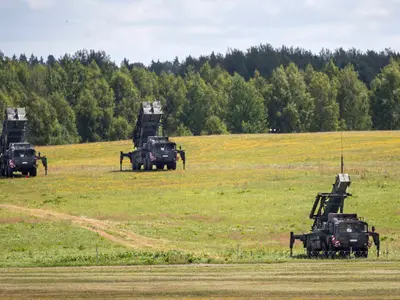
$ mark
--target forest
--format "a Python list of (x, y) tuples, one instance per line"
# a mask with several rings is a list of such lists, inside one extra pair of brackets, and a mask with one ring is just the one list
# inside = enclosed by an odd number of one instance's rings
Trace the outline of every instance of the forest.
[[(140, 62), (131, 63), (125, 58), (118, 66), (105, 51), (82, 50), (56, 58), (50, 54), (46, 59), (24, 55), (7, 57), (0, 50), (0, 111), (9, 106), (26, 107), (29, 120), (28, 125), (29, 140), (36, 145), (52, 145), (130, 139), (141, 101), (162, 101), (165, 114), (163, 125), (166, 134), (173, 136), (254, 133), (265, 133), (273, 129), (280, 133), (333, 131), (342, 130), (400, 130), (400, 54), (389, 49), (380, 52), (372, 51), (362, 52), (356, 49), (344, 50), (340, 48), (334, 51), (323, 49), (317, 55), (304, 49), (283, 47), (279, 48), (261, 44), (245, 50), (229, 49), (225, 55), (212, 53), (198, 58), (188, 57), (181, 62), (177, 57), (171, 61), (153, 61), (147, 66)], [(1, 112), (0, 119), (1, 124), (4, 116)]]

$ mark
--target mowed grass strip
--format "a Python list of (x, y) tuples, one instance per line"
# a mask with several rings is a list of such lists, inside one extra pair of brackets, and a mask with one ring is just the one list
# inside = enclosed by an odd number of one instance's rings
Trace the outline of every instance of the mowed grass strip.
[[(119, 152), (132, 150), (132, 141), (112, 142), (59, 146), (38, 147), (38, 151), (49, 157), (49, 173), (46, 177), (41, 166), (37, 178), (0, 179), (1, 203), (62, 213), (81, 218), (88, 218), (108, 223), (114, 230), (128, 232), (164, 242), (162, 250), (172, 251), (177, 249), (203, 257), (210, 257), (227, 261), (261, 261), (287, 258), (289, 232), (308, 232), (312, 222), (308, 217), (315, 195), (319, 192), (329, 192), (336, 175), (340, 169), (341, 137), (340, 132), (332, 133), (234, 135), (172, 138), (178, 145), (182, 145), (187, 154), (186, 170), (182, 170), (181, 161), (176, 171), (130, 172), (129, 160), (124, 160), (124, 172), (119, 172)], [(349, 173), (353, 181), (349, 191), (354, 195), (345, 201), (345, 212), (356, 212), (377, 229), (382, 238), (382, 251), (389, 249), (388, 259), (399, 257), (400, 203), (399, 193), (400, 165), (400, 131), (384, 132), (343, 132), (343, 149), (345, 157), (345, 172)], [(3, 227), (0, 243), (16, 232)], [(21, 240), (29, 239), (24, 231), (17, 230)], [(75, 247), (82, 243), (80, 235), (75, 235)], [(301, 244), (296, 244), (296, 253), (302, 253)], [(115, 243), (109, 243), (108, 249), (112, 252)], [(36, 251), (34, 244), (25, 250)], [(53, 223), (47, 220), (47, 226), (53, 227)], [(29, 213), (25, 213), (23, 218), (30, 218)], [(4, 226), (9, 222), (4, 215)], [(95, 253), (94, 245), (88, 252)], [(60, 236), (56, 244), (63, 241)], [(39, 240), (47, 237), (38, 235)]]
[(346, 263), (328, 262), (316, 262), (312, 263), (263, 264), (259, 265), (216, 265), (108, 267), (6, 269), (0, 269), (0, 291), (3, 299), (18, 299), (27, 298), (34, 299), (63, 298), (72, 299), (91, 298), (102, 299), (106, 298), (121, 299), (135, 298), (170, 299), (181, 297), (195, 299), (215, 298), (222, 299), (240, 299), (257, 298), (280, 299), (284, 298), (295, 299), (397, 299), (400, 292), (400, 262), (350, 262)]

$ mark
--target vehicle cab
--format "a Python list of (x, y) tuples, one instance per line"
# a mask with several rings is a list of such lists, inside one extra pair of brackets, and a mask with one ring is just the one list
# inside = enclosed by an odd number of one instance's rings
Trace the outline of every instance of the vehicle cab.
[(7, 149), (6, 155), (8, 158), (8, 168), (9, 172), (22, 172), (23, 175), (27, 175), (28, 173), (32, 173), (36, 174), (36, 152), (30, 143), (11, 143), (8, 151)]

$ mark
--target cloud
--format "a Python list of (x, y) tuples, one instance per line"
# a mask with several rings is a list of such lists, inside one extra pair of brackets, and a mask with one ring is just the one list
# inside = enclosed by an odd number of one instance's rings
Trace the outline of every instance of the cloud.
[(50, 8), (55, 5), (56, 0), (26, 0), (26, 2), (31, 9), (34, 10), (38, 10)]
[(4, 11), (0, 20), (0, 28), (4, 29), (0, 38), (1, 49), (6, 55), (19, 54), (23, 52), (45, 57), (50, 54), (57, 56), (84, 48), (89, 49), (105, 50), (117, 63), (125, 57), (133, 61), (140, 61), (147, 64), (152, 60), (170, 60), (177, 56), (182, 59), (189, 55), (209, 54), (213, 51), (225, 53), (228, 48), (239, 48), (243, 50), (261, 43), (270, 43), (274, 46), (299, 46), (317, 52), (323, 48), (334, 49), (338, 47), (381, 50), (387, 46), (400, 51), (400, 40), (397, 33), (400, 23), (400, 0), (388, 0), (380, 2), (369, 0), (278, 0), (245, 0), (112, 0), (28, 0), (12, 1), (0, 0)]

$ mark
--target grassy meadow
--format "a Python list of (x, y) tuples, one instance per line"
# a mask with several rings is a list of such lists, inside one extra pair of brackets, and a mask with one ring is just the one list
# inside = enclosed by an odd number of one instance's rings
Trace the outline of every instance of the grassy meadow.
[[(119, 172), (119, 151), (129, 152), (132, 148), (132, 141), (110, 142), (60, 146), (36, 147), (39, 152), (48, 157), (48, 175), (44, 177), (44, 168), (40, 165), (37, 178), (18, 177), (0, 180), (0, 266), (21, 266), (139, 264), (203, 262), (261, 262), (292, 261), (288, 256), (290, 231), (297, 233), (308, 232), (313, 221), (307, 218), (317, 192), (329, 192), (340, 169), (341, 132), (331, 133), (229, 135), (223, 136), (177, 137), (171, 139), (186, 150), (186, 171), (180, 160), (176, 171), (132, 172), (128, 159), (124, 159), (123, 172)], [(400, 260), (400, 185), (400, 131), (381, 132), (343, 132), (345, 172), (350, 174), (352, 181), (350, 192), (354, 195), (346, 200), (344, 212), (356, 212), (381, 234), (381, 251), (390, 250), (387, 255), (382, 253), (380, 260)], [(301, 244), (297, 241), (294, 253), (304, 253)], [(374, 246), (368, 259), (375, 260)]]

